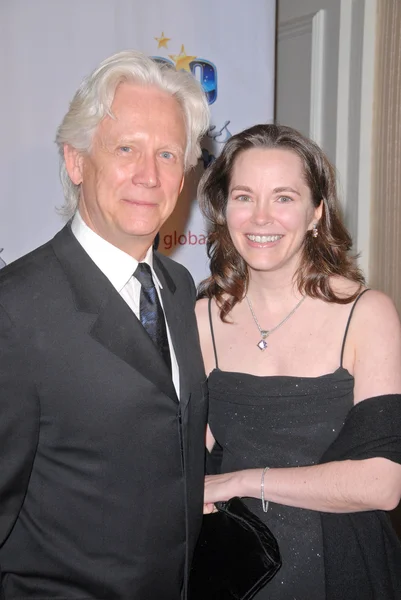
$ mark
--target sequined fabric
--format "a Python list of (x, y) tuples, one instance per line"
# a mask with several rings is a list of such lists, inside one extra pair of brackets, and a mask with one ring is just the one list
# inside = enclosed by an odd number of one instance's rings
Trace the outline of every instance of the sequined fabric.
[[(209, 422), (214, 436), (223, 449), (222, 472), (261, 467), (296, 467), (316, 464), (324, 452), (337, 435), (353, 403), (354, 378), (341, 366), (335, 372), (315, 378), (306, 378), (282, 376), (261, 377), (240, 373), (225, 372), (218, 369), (213, 370), (209, 377)], [(276, 577), (255, 596), (255, 600), (325, 600), (324, 562), (320, 513), (313, 511), (270, 503), (268, 513), (263, 513), (260, 500), (249, 499), (245, 502), (271, 529), (279, 543), (283, 565)]]

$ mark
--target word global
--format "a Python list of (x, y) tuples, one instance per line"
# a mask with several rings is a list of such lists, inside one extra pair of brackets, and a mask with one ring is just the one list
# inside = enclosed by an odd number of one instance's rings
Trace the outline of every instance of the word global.
[(171, 234), (164, 234), (163, 239), (164, 249), (168, 250), (175, 246), (180, 245), (205, 245), (207, 239), (206, 235), (202, 234), (197, 234), (193, 233), (189, 230), (186, 234), (178, 234), (176, 230)]

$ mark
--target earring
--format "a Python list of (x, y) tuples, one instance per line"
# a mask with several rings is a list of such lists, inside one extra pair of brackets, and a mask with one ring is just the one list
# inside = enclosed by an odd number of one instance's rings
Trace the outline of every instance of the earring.
[(312, 236), (313, 238), (317, 238), (318, 236), (318, 230), (317, 225), (315, 222), (313, 225), (312, 232)]

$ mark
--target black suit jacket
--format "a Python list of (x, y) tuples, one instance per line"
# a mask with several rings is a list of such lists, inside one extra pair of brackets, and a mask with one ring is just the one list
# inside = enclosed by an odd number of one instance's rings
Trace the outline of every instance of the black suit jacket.
[(168, 369), (135, 315), (75, 239), (68, 225), (52, 241), (3, 269), (0, 275), (0, 562), (3, 592), (5, 599), (73, 599), (179, 600), (202, 518), (206, 385), (194, 313), (195, 289), (186, 268), (156, 253), (153, 264), (162, 285), (163, 302), (180, 370), (180, 398), (178, 402)]

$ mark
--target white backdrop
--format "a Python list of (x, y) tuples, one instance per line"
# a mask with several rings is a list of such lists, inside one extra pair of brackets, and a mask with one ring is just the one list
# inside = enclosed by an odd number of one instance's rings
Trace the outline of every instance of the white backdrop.
[(175, 63), (177, 67), (191, 70), (209, 92), (212, 112), (212, 126), (204, 145), (203, 159), (194, 172), (190, 174), (174, 215), (163, 227), (159, 249), (187, 266), (197, 282), (207, 274), (204, 224), (198, 212), (195, 197), (196, 183), (208, 161), (219, 152), (223, 142), (229, 135), (255, 123), (271, 121), (273, 117), (274, 85), (275, 0), (148, 0), (144, 2), (137, 0), (0, 0), (0, 245), (0, 268), (51, 238), (64, 224), (56, 210), (63, 202), (58, 173), (58, 155), (54, 140), (56, 130), (81, 79), (110, 54), (128, 48), (133, 48)]

